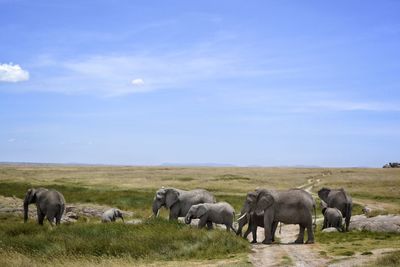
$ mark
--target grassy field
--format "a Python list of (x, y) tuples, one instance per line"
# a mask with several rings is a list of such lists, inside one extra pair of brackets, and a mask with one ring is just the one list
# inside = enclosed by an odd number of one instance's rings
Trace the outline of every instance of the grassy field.
[[(354, 213), (361, 213), (361, 204), (374, 205), (386, 213), (400, 213), (400, 169), (362, 169), (358, 168), (336, 169), (314, 168), (218, 168), (136, 167), (39, 165), (0, 165), (0, 195), (22, 198), (28, 188), (41, 186), (56, 189), (63, 193), (68, 203), (93, 203), (113, 206), (134, 212), (133, 218), (147, 218), (151, 213), (151, 205), (155, 191), (162, 186), (170, 186), (185, 189), (204, 188), (213, 192), (219, 201), (226, 201), (232, 204), (238, 214), (247, 192), (259, 187), (278, 189), (286, 189), (309, 184), (317, 183), (312, 189), (313, 193), (323, 186), (345, 188), (352, 196), (356, 203)], [(32, 222), (23, 225), (21, 217), (2, 217), (0, 219), (0, 265), (31, 266), (50, 263), (71, 266), (79, 264), (98, 266), (143, 264), (174, 266), (186, 263), (235, 266), (248, 265), (247, 254), (250, 248), (247, 242), (223, 231), (211, 231), (192, 229), (185, 225), (161, 220), (148, 220), (142, 225), (102, 225), (95, 222), (79, 222), (74, 225), (63, 225), (55, 229), (37, 226)], [(396, 247), (400, 242), (400, 235), (353, 232), (345, 235), (340, 233), (327, 235), (317, 232), (316, 239), (321, 249), (320, 253), (329, 256), (350, 256), (355, 252), (367, 252), (377, 248)], [(165, 210), (161, 216), (167, 216)]]

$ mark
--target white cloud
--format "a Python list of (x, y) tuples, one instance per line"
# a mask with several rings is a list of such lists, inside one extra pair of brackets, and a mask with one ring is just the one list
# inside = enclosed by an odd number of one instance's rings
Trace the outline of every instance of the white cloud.
[(132, 85), (137, 86), (143, 86), (145, 84), (143, 79), (139, 78), (132, 80)]
[(17, 82), (29, 80), (29, 72), (25, 70), (24, 70), (17, 64), (13, 65), (15, 64), (9, 63), (11, 64), (0, 64), (0, 82)]

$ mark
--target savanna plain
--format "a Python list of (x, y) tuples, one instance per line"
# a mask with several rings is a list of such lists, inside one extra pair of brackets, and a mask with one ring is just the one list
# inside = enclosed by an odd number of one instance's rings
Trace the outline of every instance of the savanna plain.
[[(316, 199), (319, 210), (317, 191), (322, 187), (343, 188), (352, 196), (354, 204), (353, 214), (361, 214), (364, 206), (372, 207), (374, 212), (371, 216), (382, 214), (400, 214), (400, 169), (348, 168), (269, 168), (209, 167), (142, 167), (120, 166), (89, 166), (2, 164), (0, 168), (0, 208), (7, 206), (7, 201), (13, 200), (19, 203), (22, 209), (22, 200), (27, 190), (32, 187), (43, 187), (56, 189), (63, 194), (68, 205), (95, 207), (116, 207), (130, 214), (124, 221), (134, 220), (142, 222), (135, 224), (125, 224), (119, 221), (111, 224), (100, 224), (100, 218), (80, 216), (76, 222), (63, 224), (52, 228), (47, 221), (42, 227), (33, 218), (23, 224), (22, 212), (16, 213), (4, 212), (0, 214), (0, 266), (161, 266), (252, 266), (251, 256), (253, 247), (246, 239), (219, 229), (209, 230), (195, 228), (180, 222), (168, 222), (168, 212), (164, 209), (158, 218), (149, 218), (155, 191), (163, 186), (189, 190), (197, 188), (207, 189), (215, 195), (218, 201), (228, 201), (235, 209), (238, 217), (247, 192), (260, 188), (275, 189), (308, 188)], [(366, 265), (373, 266), (400, 266), (400, 234), (392, 233), (382, 233), (354, 230), (348, 233), (321, 233), (321, 213), (318, 209), (318, 224), (315, 244), (305, 245), (320, 257), (325, 258), (330, 265), (363, 255), (372, 259)], [(274, 259), (279, 265), (286, 266), (296, 265), (296, 260), (287, 255), (275, 255), (280, 259)], [(376, 250), (390, 249), (390, 251), (373, 258)], [(35, 210), (34, 204), (29, 209)]]

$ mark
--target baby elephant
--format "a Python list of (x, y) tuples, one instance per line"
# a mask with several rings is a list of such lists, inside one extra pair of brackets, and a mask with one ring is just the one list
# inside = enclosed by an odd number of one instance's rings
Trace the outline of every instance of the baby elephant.
[(204, 203), (191, 206), (185, 218), (185, 223), (190, 224), (192, 219), (196, 219), (196, 218), (200, 219), (197, 227), (202, 228), (207, 224), (209, 227), (213, 223), (220, 224), (224, 224), (228, 232), (232, 229), (235, 233), (237, 231), (233, 227), (233, 221), (235, 216), (235, 212), (232, 206), (225, 202), (220, 202), (216, 203)]
[(322, 209), (322, 213), (324, 216), (324, 220), (322, 229), (328, 228), (330, 227), (334, 227), (339, 231), (345, 232), (344, 231), (344, 227), (342, 222), (343, 220), (343, 216), (341, 212), (341, 211), (336, 208), (333, 208), (327, 207), (326, 203), (322, 202), (321, 203)]
[(124, 223), (124, 221), (123, 216), (121, 211), (118, 209), (113, 208), (104, 212), (102, 216), (102, 222), (105, 223), (111, 222), (115, 222), (117, 218), (121, 218)]

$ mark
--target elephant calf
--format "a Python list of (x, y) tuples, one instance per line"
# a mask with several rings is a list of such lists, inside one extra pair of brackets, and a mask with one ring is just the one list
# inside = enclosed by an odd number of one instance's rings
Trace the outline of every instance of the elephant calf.
[(115, 222), (117, 218), (121, 218), (124, 223), (124, 219), (122, 213), (119, 209), (117, 209), (113, 208), (108, 210), (103, 213), (101, 221), (104, 223), (113, 222)]
[(207, 224), (209, 227), (213, 223), (220, 224), (224, 224), (228, 233), (231, 229), (235, 232), (237, 231), (233, 227), (233, 221), (235, 216), (235, 212), (233, 207), (229, 204), (225, 202), (220, 202), (216, 203), (206, 203), (194, 205), (190, 208), (185, 218), (185, 223), (190, 224), (192, 219), (196, 219), (196, 218), (200, 219), (197, 227), (202, 228)]
[(55, 190), (49, 190), (44, 188), (40, 188), (36, 189), (32, 188), (27, 191), (24, 200), (24, 222), (27, 222), (28, 218), (28, 208), (29, 204), (36, 203), (37, 209), (38, 223), (42, 226), (45, 217), (47, 218), (52, 226), (55, 218), (56, 224), (60, 224), (61, 218), (64, 212), (65, 206), (65, 200), (62, 194)]
[(344, 231), (345, 229), (343, 223), (343, 216), (340, 210), (336, 208), (332, 208), (328, 207), (326, 203), (322, 201), (321, 203), (322, 209), (322, 213), (324, 216), (323, 226), (322, 229), (328, 228), (330, 227), (334, 227), (339, 231), (345, 232)]

